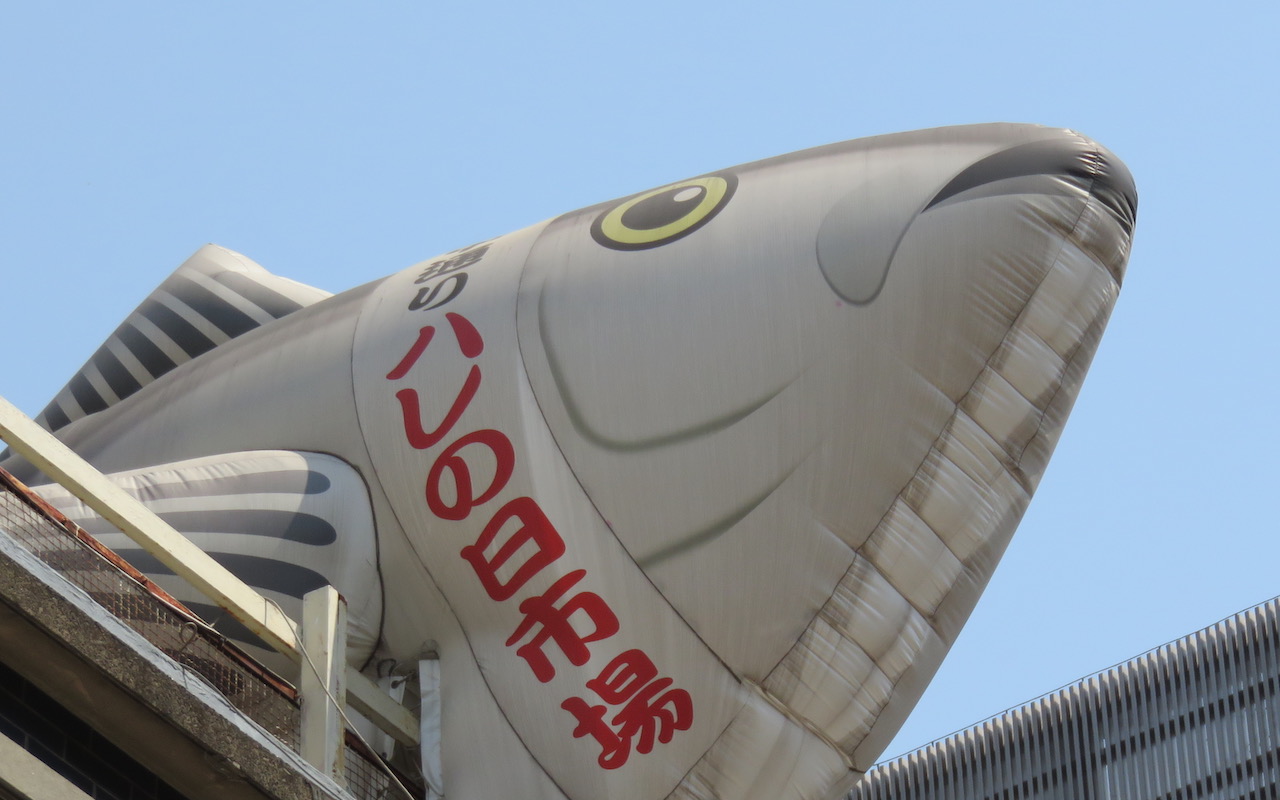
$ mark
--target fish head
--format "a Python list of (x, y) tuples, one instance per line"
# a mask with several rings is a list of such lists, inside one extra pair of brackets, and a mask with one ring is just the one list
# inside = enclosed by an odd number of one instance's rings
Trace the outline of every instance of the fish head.
[[(535, 759), (573, 796), (696, 796), (706, 784), (725, 797), (798, 786), (826, 786), (832, 795), (877, 758), (922, 693), (986, 585), (1044, 470), (1118, 293), (1132, 234), (1137, 199), (1128, 172), (1107, 150), (1077, 133), (1022, 124), (936, 129), (853, 141), (721, 170), (587, 208), (427, 262), (385, 281), (371, 296), (355, 338), (356, 401), (375, 472), (405, 532), (457, 615), (494, 699)], [(595, 766), (567, 712), (588, 688), (628, 671), (640, 657), (684, 699), (666, 709), (687, 734), (661, 758)], [(542, 661), (524, 644), (532, 608), (552, 608), (571, 591), (583, 642), (580, 659)]]
[[(519, 342), (533, 395), (565, 460), (613, 534), (663, 595), (726, 664), (813, 724), (865, 766), (902, 721), (976, 602), (1044, 470), (1119, 289), (1132, 235), (1137, 197), (1126, 167), (1103, 147), (1072, 131), (1025, 125), (982, 125), (855, 140), (719, 171), (562, 216), (541, 231), (524, 266), (519, 301)], [(849, 672), (862, 675), (860, 687), (847, 690)]]

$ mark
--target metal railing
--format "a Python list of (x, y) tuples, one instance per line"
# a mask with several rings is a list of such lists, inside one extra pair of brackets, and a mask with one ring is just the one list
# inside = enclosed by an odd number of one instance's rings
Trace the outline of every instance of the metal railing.
[(277, 605), (241, 581), (0, 396), (0, 438), (55, 482), (60, 484), (276, 650), (300, 665), (301, 692), (267, 671), (185, 607), (8, 474), (0, 469), (0, 527), (177, 661), (212, 685), (241, 711), (361, 799), (386, 797), (402, 783), (343, 723), (347, 703), (404, 746), (418, 747), (418, 718), (345, 661), (345, 603), (332, 587), (322, 587), (305, 598), (302, 626), (287, 617)]

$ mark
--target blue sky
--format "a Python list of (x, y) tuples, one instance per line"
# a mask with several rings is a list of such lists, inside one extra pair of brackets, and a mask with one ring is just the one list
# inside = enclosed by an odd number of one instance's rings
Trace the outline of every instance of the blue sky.
[(711, 170), (832, 141), (924, 127), (990, 121), (1034, 122), (1076, 128), (1111, 147), (1133, 170), (1140, 194), (1138, 232), (1125, 288), (1066, 432), (1013, 545), (947, 662), (888, 754), (902, 752), (1280, 593), (1276, 400), (1280, 384), (1275, 305), (1280, 292), (1275, 238), (1280, 161), (1276, 145), (1280, 12), (1272, 3), (1165, 4), (1073, 3), (785, 3), (370, 3), (252, 3), (9, 4), (0, 14), (0, 283), (6, 342), (0, 349), (0, 394), (34, 415), (142, 297), (208, 240), (241, 252), (276, 273), (335, 292), (393, 272), (425, 258), (580, 207)]

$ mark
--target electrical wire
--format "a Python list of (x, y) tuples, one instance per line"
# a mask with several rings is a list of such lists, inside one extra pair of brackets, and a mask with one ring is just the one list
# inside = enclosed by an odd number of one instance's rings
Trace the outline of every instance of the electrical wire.
[[(319, 680), (321, 676), (318, 668), (299, 637), (296, 641), (297, 648), (320, 683), (327, 697), (341, 717), (347, 730), (371, 752), (377, 752), (360, 733), (347, 715), (342, 703), (334, 696), (326, 682)], [(386, 764), (379, 763), (391, 783), (402, 792), (406, 800), (417, 800), (411, 792)], [(287, 619), (288, 617), (276, 601), (264, 596), (264, 600), (273, 606)]]

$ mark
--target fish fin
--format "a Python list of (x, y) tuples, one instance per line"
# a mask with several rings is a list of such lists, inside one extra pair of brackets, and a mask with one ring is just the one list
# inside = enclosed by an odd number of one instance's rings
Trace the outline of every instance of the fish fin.
[[(364, 481), (354, 468), (336, 457), (318, 453), (269, 450), (221, 454), (111, 474), (107, 477), (237, 576), (280, 606), (289, 617), (300, 621), (302, 595), (325, 584), (336, 587), (348, 603), (350, 658), (361, 662), (374, 650), (381, 628), (382, 592), (372, 511)], [(253, 648), (255, 656), (278, 661), (241, 625), (60, 485), (34, 486), (35, 492), (229, 637)]]
[(327, 292), (274, 275), (239, 253), (211, 244), (202, 247), (176, 270), (131, 313), (35, 419), (49, 431), (56, 431), (76, 420), (111, 407), (168, 372), (227, 341), (330, 296)]

